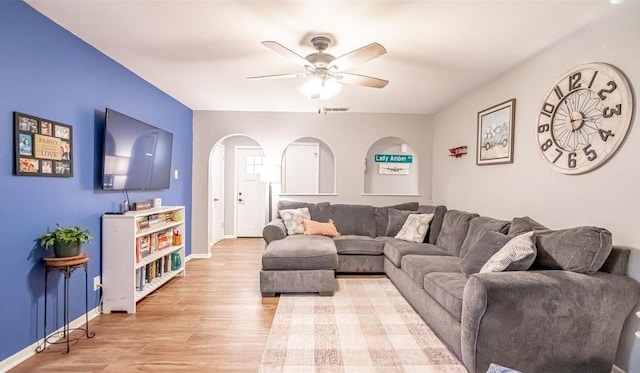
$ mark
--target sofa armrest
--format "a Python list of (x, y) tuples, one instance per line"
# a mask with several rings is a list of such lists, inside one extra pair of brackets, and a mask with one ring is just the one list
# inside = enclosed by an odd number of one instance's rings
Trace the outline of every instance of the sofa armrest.
[(461, 343), (463, 363), (471, 373), (486, 371), (490, 364), (494, 363), (525, 372), (583, 372), (610, 371), (614, 360), (623, 324), (640, 297), (640, 285), (628, 277), (600, 272), (590, 275), (558, 270), (526, 271), (478, 274), (470, 276), (465, 286), (463, 297)]
[(267, 224), (263, 229), (263, 238), (265, 239), (267, 246), (271, 242), (275, 240), (284, 239), (287, 235), (287, 230), (282, 219), (276, 218)]

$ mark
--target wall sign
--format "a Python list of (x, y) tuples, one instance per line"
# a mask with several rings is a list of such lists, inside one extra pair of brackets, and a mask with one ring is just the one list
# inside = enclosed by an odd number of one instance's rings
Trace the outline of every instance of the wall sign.
[(374, 158), (376, 163), (413, 163), (413, 156), (405, 154), (375, 154), (375, 158)]
[(15, 156), (14, 171), (16, 175), (27, 176), (73, 177), (72, 139), (72, 126), (37, 117), (17, 112), (14, 112), (14, 138)]

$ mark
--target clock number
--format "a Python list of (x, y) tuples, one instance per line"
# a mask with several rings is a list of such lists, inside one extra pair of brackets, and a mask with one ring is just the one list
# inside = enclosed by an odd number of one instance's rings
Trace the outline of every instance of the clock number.
[(541, 133), (548, 132), (550, 128), (550, 125), (548, 124), (538, 125), (538, 132)]
[(552, 113), (553, 114), (555, 107), (554, 105), (547, 103), (546, 102), (543, 106), (541, 114), (548, 116), (546, 117), (551, 117)]
[(553, 163), (557, 163), (556, 162), (563, 154), (563, 153), (560, 149), (556, 148), (555, 147), (555, 151), (559, 153), (558, 154), (554, 160), (553, 159)]
[(599, 129), (598, 131), (600, 136), (603, 141), (607, 141), (609, 137), (612, 137), (616, 135), (614, 134), (613, 134), (611, 130), (607, 130)]
[(613, 109), (609, 107), (606, 107), (604, 108), (602, 113), (604, 118), (609, 118), (613, 116), (614, 115), (620, 115), (621, 113), (621, 104), (617, 104), (615, 108)]
[(589, 90), (591, 88), (595, 80), (598, 73), (598, 71), (596, 70), (593, 75), (591, 80), (588, 86)]
[(570, 152), (568, 155), (568, 167), (571, 168), (575, 168), (577, 163), (576, 158), (575, 160), (576, 153), (574, 152)]
[(607, 93), (611, 93), (617, 88), (617, 84), (613, 81), (610, 81), (606, 84), (611, 88), (607, 89), (602, 89), (598, 92), (598, 96), (599, 96), (601, 100), (604, 100), (608, 97), (604, 94)]
[(583, 149), (584, 154), (586, 155), (588, 160), (591, 161), (595, 160), (597, 157), (597, 153), (592, 149), (590, 149), (591, 145), (592, 144), (587, 144)]
[(564, 94), (559, 86), (556, 86), (554, 89), (554, 91), (556, 94), (559, 100), (561, 100), (564, 96)]
[(541, 149), (544, 151), (547, 151), (553, 144), (551, 140), (552, 139), (548, 139), (541, 145)]
[(580, 82), (581, 78), (581, 72), (576, 72), (576, 73), (570, 76), (569, 79), (569, 90), (571, 91), (580, 88), (581, 86)]

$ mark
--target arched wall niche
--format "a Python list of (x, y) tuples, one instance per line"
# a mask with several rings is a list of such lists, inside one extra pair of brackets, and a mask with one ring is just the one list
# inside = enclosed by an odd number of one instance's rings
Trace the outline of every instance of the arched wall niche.
[(400, 138), (394, 137), (385, 137), (376, 141), (370, 146), (365, 158), (364, 183), (364, 194), (373, 195), (418, 195), (418, 159), (416, 154), (406, 141)]
[(284, 150), (281, 161), (281, 195), (311, 195), (336, 194), (336, 182), (335, 178), (336, 172), (335, 158), (332, 149), (323, 141), (315, 137), (303, 137), (291, 142)]

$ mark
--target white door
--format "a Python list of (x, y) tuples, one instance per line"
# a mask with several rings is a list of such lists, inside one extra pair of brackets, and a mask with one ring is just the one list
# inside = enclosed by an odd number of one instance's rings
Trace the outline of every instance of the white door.
[(318, 193), (319, 189), (319, 143), (301, 143), (292, 143), (286, 148), (283, 160), (283, 193), (300, 193), (304, 194), (311, 193)]
[(237, 178), (236, 189), (236, 211), (237, 215), (236, 234), (239, 237), (261, 237), (263, 228), (267, 222), (266, 219), (267, 200), (266, 183), (261, 181), (259, 173), (264, 163), (264, 154), (261, 148), (257, 147), (236, 147), (236, 174)]
[(216, 144), (210, 156), (209, 167), (209, 209), (210, 213), (209, 240), (209, 247), (222, 239), (224, 235), (224, 178), (225, 172), (224, 161), (225, 145)]

